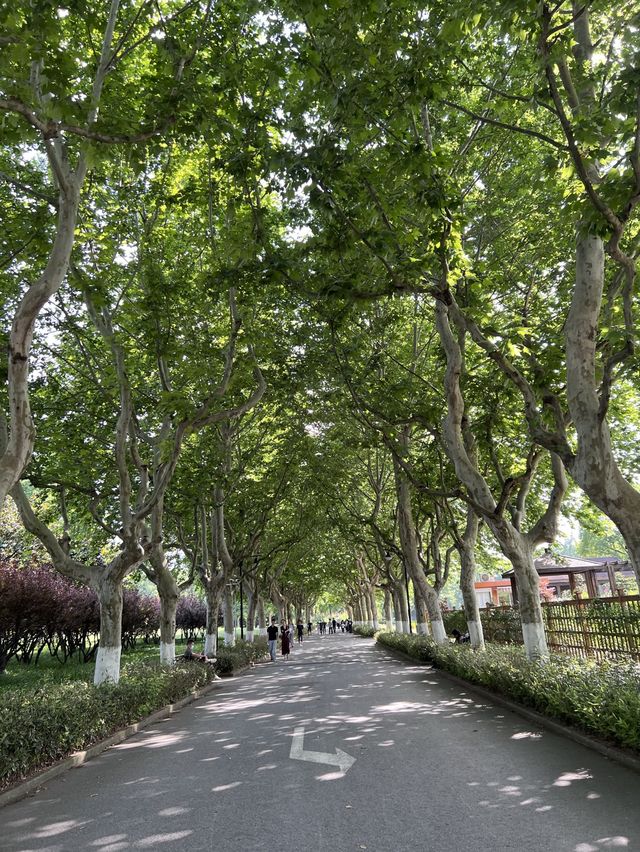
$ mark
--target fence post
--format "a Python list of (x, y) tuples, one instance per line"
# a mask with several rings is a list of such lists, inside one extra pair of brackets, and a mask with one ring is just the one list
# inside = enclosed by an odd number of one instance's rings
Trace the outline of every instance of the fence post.
[(629, 604), (621, 588), (617, 588), (617, 592), (623, 621), (628, 644), (628, 649), (631, 656), (636, 660), (640, 659), (640, 655), (638, 652), (638, 638), (633, 631), (631, 627), (631, 622)]
[(590, 633), (587, 627), (585, 609), (585, 604), (590, 603), (591, 599), (588, 598), (585, 600), (581, 598), (576, 601), (578, 606), (577, 611), (578, 620), (580, 624), (585, 652), (587, 656), (594, 656)]

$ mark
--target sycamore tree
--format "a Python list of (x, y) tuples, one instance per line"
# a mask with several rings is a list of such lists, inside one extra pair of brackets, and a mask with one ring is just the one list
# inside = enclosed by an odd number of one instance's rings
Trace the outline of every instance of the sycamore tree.
[[(473, 339), (521, 393), (529, 431), (536, 442), (559, 455), (574, 480), (619, 529), (638, 575), (637, 480), (630, 472), (618, 406), (634, 367), (634, 288), (639, 230), (637, 206), (640, 195), (640, 116), (636, 62), (638, 46), (637, 12), (633, 5), (504, 3), (499, 9), (479, 8), (478, 31), (457, 29), (465, 45), (480, 39), (486, 47), (459, 69), (458, 79), (463, 96), (452, 99), (448, 106), (467, 116), (481, 143), (488, 136), (504, 150), (516, 152), (515, 167), (520, 188), (515, 190), (513, 157), (493, 162), (475, 188), (476, 204), (484, 206), (513, 187), (512, 196), (520, 201), (498, 207), (483, 247), (478, 244), (478, 228), (468, 245), (464, 265), (484, 288), (489, 280), (510, 282), (491, 311), (478, 311), (479, 305), (451, 305)], [(497, 85), (492, 68), (509, 68)], [(491, 232), (507, 233), (507, 239), (491, 239)]]
[[(164, 501), (185, 443), (204, 428), (240, 416), (258, 402), (265, 390), (264, 378), (248, 346), (237, 344), (241, 321), (233, 288), (227, 291), (227, 283), (203, 291), (202, 283), (212, 271), (196, 240), (200, 219), (189, 210), (181, 222), (180, 242), (175, 236), (172, 255), (168, 238), (164, 257), (155, 257), (146, 240), (149, 228), (144, 209), (160, 216), (168, 234), (170, 227), (149, 191), (140, 208), (131, 203), (126, 216), (118, 215), (123, 195), (133, 191), (137, 179), (123, 165), (118, 180), (95, 189), (96, 201), (110, 227), (85, 226), (85, 252), (73, 266), (73, 283), (83, 302), (69, 294), (59, 300), (58, 345), (50, 346), (40, 385), (41, 415), (47, 440), (36, 460), (39, 480), (51, 487), (73, 493), (80, 510), (121, 546), (106, 566), (80, 563), (66, 537), (59, 541), (49, 526), (34, 513), (23, 489), (17, 484), (12, 492), (27, 528), (42, 540), (58, 570), (94, 587), (101, 603), (101, 642), (96, 665), (96, 682), (118, 679), (123, 577), (148, 558), (161, 595), (162, 658), (166, 663), (174, 659), (175, 607), (177, 602), (162, 543)], [(199, 317), (197, 325), (192, 320), (196, 303)], [(70, 447), (77, 446), (70, 464)], [(158, 182), (167, 177), (160, 171)]]
[[(312, 275), (319, 294), (356, 300), (417, 293), (422, 311), (431, 311), (430, 295), (436, 294), (436, 326), (448, 366), (439, 372), (448, 411), (442, 427), (443, 444), (475, 512), (482, 516), (516, 569), (525, 641), (530, 657), (546, 653), (533, 553), (535, 545), (553, 538), (566, 479), (557, 454), (552, 465), (554, 480), (546, 507), (526, 533), (505, 513), (514, 490), (513, 481), (491, 484), (475, 461), (463, 433), (475, 400), (466, 401), (459, 389), (463, 364), (457, 324), (453, 333), (448, 319), (456, 288), (463, 283), (466, 259), (461, 237), (466, 220), (465, 197), (477, 181), (487, 149), (477, 148), (478, 128), (468, 127), (467, 114), (447, 101), (456, 82), (451, 55), (451, 42), (460, 32), (472, 31), (472, 15), (460, 13), (458, 21), (451, 21), (451, 9), (435, 6), (424, 16), (414, 4), (399, 4), (391, 15), (378, 19), (368, 10), (340, 6), (340, 32), (329, 26), (310, 3), (295, 38), (303, 66), (292, 87), (291, 100), (305, 116), (290, 147), (290, 180), (305, 181), (310, 211), (306, 220), (312, 234), (305, 248), (313, 254)], [(527, 494), (535, 465), (527, 465), (515, 479)], [(474, 54), (475, 45), (469, 40), (457, 54), (462, 64)], [(524, 462), (530, 456), (526, 437), (518, 455)], [(544, 131), (532, 130), (533, 138), (548, 137)]]
[(92, 217), (91, 205), (80, 207), (85, 180), (97, 158), (110, 158), (112, 148), (140, 143), (166, 132), (182, 108), (189, 68), (199, 49), (202, 30), (210, 15), (210, 7), (196, 9), (169, 1), (137, 10), (134, 3), (113, 0), (108, 4), (72, 4), (69, 8), (43, 3), (6, 7), (1, 14), (0, 111), (3, 115), (3, 144), (0, 156), (0, 190), (3, 207), (11, 206), (10, 228), (3, 236), (2, 300), (9, 322), (5, 330), (9, 358), (6, 385), (7, 433), (0, 448), (0, 506), (30, 460), (34, 442), (34, 426), (29, 399), (29, 366), (35, 326), (43, 308), (65, 279), (73, 247), (78, 217)]

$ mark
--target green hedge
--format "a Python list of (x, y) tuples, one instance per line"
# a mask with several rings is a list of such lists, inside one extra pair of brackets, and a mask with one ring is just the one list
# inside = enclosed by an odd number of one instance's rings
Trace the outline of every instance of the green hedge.
[(514, 646), (488, 646), (484, 652), (477, 652), (467, 646), (456, 644), (437, 645), (429, 637), (387, 633), (380, 633), (376, 639), (380, 644), (403, 652), (418, 660), (431, 663), (464, 679), (505, 695), (543, 714), (568, 723), (589, 733), (619, 745), (640, 751), (640, 668), (637, 664), (615, 662), (599, 663), (555, 655), (543, 662), (528, 661), (522, 648)]
[(353, 634), (363, 637), (368, 638), (375, 636), (377, 632), (373, 627), (364, 625), (359, 626), (353, 626)]
[(29, 689), (9, 689), (0, 693), (0, 788), (15, 782), (26, 775), (51, 764), (77, 750), (83, 749), (131, 723), (136, 722), (158, 709), (182, 698), (212, 681), (217, 672), (226, 674), (265, 657), (267, 652), (266, 640), (259, 640), (255, 644), (239, 643), (233, 648), (220, 648), (216, 666), (182, 662), (171, 668), (162, 666), (157, 661), (123, 664), (119, 684), (96, 687), (82, 679), (53, 684), (48, 682), (41, 686)]
[(257, 638), (252, 644), (243, 640), (236, 640), (235, 646), (229, 646), (219, 645), (216, 654), (217, 662), (215, 667), (218, 673), (222, 675), (226, 675), (230, 674), (235, 670), (244, 666), (254, 664), (268, 657), (268, 644), (266, 639), (262, 638)]

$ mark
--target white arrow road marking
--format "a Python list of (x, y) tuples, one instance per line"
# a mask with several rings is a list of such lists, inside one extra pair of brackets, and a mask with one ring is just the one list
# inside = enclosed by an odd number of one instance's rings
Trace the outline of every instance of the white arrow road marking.
[(335, 754), (314, 751), (304, 750), (304, 739), (305, 729), (303, 725), (294, 729), (290, 752), (290, 758), (293, 759), (337, 766), (345, 774), (354, 763), (356, 759), (339, 748), (336, 747)]

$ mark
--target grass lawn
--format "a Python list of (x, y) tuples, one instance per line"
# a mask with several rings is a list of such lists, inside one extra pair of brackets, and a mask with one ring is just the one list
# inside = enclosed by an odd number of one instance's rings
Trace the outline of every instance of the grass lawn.
[[(8, 664), (5, 674), (0, 675), (0, 693), (6, 689), (34, 688), (48, 683), (55, 684), (67, 681), (77, 680), (93, 682), (94, 662), (84, 663), (73, 660), (62, 663), (53, 657), (45, 650), (40, 657), (38, 664), (25, 665), (13, 659)], [(140, 639), (135, 648), (122, 653), (122, 662), (142, 662), (159, 658), (159, 644), (145, 644)], [(176, 637), (176, 655), (181, 654), (187, 645), (183, 637)], [(194, 647), (198, 651), (202, 651), (202, 642), (197, 640)], [(222, 628), (219, 632), (219, 643), (223, 642), (223, 633)]]

